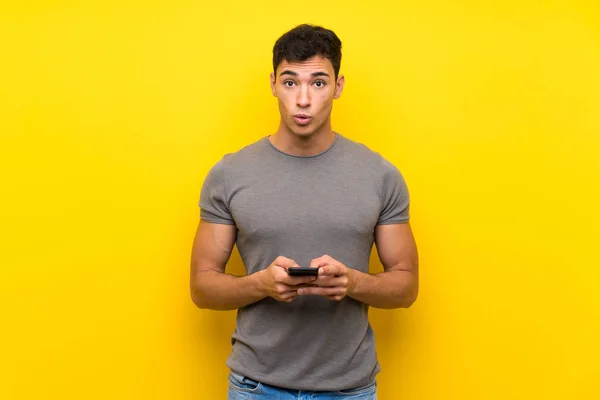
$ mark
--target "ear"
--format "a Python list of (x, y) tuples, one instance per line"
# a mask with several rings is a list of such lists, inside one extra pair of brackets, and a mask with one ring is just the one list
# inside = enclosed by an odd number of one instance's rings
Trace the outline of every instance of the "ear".
[(277, 97), (276, 86), (276, 80), (275, 73), (272, 72), (270, 75), (270, 83), (273, 96)]
[(336, 82), (336, 86), (334, 94), (334, 99), (338, 99), (341, 95), (345, 84), (345, 79), (344, 75), (339, 75), (337, 80)]

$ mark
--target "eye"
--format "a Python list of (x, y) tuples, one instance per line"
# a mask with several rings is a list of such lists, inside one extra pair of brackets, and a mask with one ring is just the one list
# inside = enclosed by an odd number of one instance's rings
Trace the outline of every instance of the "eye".
[(322, 80), (319, 80), (314, 83), (317, 87), (321, 88), (319, 87), (324, 87), (326, 84), (326, 82)]
[(290, 87), (294, 86), (294, 82), (290, 80), (287, 80), (283, 82), (284, 86), (289, 87)]

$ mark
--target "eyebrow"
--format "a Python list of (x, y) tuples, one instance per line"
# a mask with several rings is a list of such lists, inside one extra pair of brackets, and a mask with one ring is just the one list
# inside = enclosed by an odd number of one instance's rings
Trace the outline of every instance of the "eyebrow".
[[(312, 78), (313, 77), (322, 76), (330, 77), (331, 76), (327, 73), (322, 71), (320, 71), (311, 73)], [(289, 70), (285, 70), (280, 73), (280, 76), (287, 75), (298, 76), (298, 73), (294, 71)]]

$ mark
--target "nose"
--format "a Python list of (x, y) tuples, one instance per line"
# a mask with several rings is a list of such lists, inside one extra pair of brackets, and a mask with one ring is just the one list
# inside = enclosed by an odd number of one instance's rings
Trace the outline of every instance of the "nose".
[(301, 108), (306, 108), (310, 106), (310, 94), (308, 85), (302, 85), (298, 91), (296, 102), (297, 102), (297, 106)]

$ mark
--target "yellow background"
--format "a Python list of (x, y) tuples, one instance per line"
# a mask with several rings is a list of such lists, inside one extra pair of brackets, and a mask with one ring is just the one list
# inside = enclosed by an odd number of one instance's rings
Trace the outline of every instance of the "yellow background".
[[(409, 310), (371, 311), (383, 371), (379, 377), (380, 399), (600, 399), (600, 38), (600, 7), (598, 1), (383, 1), (379, 2), (275, 1), (56, 1), (3, 2), (0, 8), (0, 322), (0, 399), (225, 399), (229, 336), (234, 326), (234, 313), (195, 310), (188, 292), (190, 246), (199, 216), (197, 201), (204, 176), (223, 153), (233, 151), (276, 130), (278, 120), (277, 106), (268, 86), (273, 42), (280, 34), (302, 22), (320, 23), (335, 30), (343, 41), (342, 71), (347, 77), (345, 93), (334, 105), (334, 129), (381, 152), (404, 172), (412, 194), (412, 222), (421, 253), (421, 292), (417, 303)], [(238, 273), (241, 268), (237, 253), (231, 265)]]

